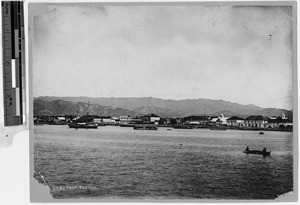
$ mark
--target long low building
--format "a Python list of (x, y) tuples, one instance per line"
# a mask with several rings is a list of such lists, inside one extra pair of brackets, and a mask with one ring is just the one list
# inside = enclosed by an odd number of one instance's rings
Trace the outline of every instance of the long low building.
[(275, 119), (270, 119), (268, 122), (269, 127), (272, 128), (288, 127), (294, 126), (293, 125), (293, 121), (290, 119), (283, 119), (280, 117), (279, 117)]
[(275, 117), (271, 118), (266, 117), (259, 115), (252, 115), (244, 119), (236, 116), (230, 117), (232, 118), (227, 119), (227, 124), (228, 126), (241, 127), (262, 128), (270, 128), (289, 127), (293, 126), (293, 120), (290, 118)]
[(254, 127), (263, 128), (267, 127), (269, 118), (259, 115), (252, 115), (244, 119), (244, 125), (247, 127)]
[(244, 126), (244, 118), (242, 118), (235, 116), (233, 116), (227, 119), (227, 125), (230, 126)]

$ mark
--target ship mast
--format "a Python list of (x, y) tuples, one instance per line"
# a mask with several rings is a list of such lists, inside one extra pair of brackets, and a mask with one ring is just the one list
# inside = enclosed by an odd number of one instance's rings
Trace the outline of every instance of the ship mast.
[(79, 115), (78, 106), (79, 108), (79, 103), (77, 103), (77, 104), (76, 117)]
[(90, 101), (88, 101), (88, 106), (87, 113), (87, 117), (89, 114), (89, 105)]

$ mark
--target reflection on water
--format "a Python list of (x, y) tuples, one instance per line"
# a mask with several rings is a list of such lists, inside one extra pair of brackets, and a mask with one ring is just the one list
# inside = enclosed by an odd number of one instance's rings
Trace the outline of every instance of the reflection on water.
[[(53, 126), (45, 125), (34, 127), (34, 166), (36, 171), (40, 171), (51, 189), (52, 194), (54, 198), (90, 198), (167, 199), (273, 199), (282, 194), (293, 190), (293, 176), (292, 133), (282, 132), (265, 132), (265, 135), (260, 135), (255, 131), (215, 131), (203, 129), (183, 130), (173, 130), (169, 131), (165, 128), (160, 128), (156, 131), (135, 130), (131, 128), (106, 126), (93, 130), (79, 130), (71, 129), (66, 126)], [(270, 157), (264, 157), (260, 155), (248, 155), (241, 152), (248, 146), (252, 149), (261, 149), (265, 147), (272, 151)]]

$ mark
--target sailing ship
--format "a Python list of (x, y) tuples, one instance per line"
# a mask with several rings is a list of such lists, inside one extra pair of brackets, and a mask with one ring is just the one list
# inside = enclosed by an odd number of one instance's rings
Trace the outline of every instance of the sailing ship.
[[(84, 123), (78, 122), (77, 118), (78, 114), (78, 105), (80, 104), (77, 104), (76, 119), (76, 121), (68, 124), (69, 128), (82, 129), (97, 129), (99, 125), (97, 123), (89, 122), (82, 122)], [(89, 114), (89, 102), (90, 104), (89, 100), (88, 102), (87, 117)]]
[(86, 123), (83, 124), (79, 123), (71, 123), (67, 125), (70, 127), (68, 128), (73, 128), (77, 129), (81, 128), (86, 129), (96, 129), (98, 128), (98, 124)]

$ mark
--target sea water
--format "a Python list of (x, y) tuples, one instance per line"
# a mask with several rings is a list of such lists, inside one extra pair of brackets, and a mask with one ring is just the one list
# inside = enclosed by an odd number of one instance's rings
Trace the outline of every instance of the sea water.
[[(139, 199), (273, 199), (280, 195), (293, 190), (293, 134), (289, 132), (280, 132), (266, 131), (264, 135), (259, 135), (259, 131), (238, 131), (234, 130), (220, 131), (205, 129), (180, 129), (160, 128), (156, 130), (135, 130), (129, 127), (106, 126), (95, 129), (72, 129), (67, 126), (44, 125), (34, 127), (34, 168), (37, 173), (41, 173), (50, 189), (53, 197), (62, 199), (83, 198), (92, 199), (96, 198)], [(250, 150), (255, 149), (262, 150), (265, 146), (272, 156), (264, 157), (260, 155), (248, 155), (242, 152), (248, 145)]]

